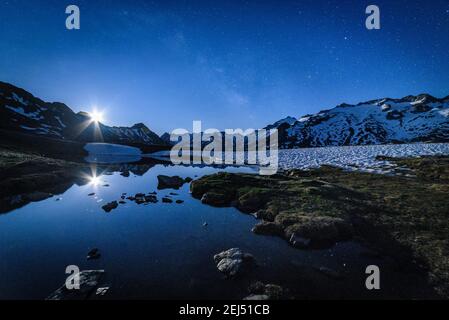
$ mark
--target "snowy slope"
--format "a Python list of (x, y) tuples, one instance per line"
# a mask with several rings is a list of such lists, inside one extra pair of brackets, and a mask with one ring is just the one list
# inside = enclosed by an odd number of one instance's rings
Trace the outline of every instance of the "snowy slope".
[(287, 124), (282, 119), (279, 125), (274, 124), (266, 128), (277, 127), (279, 130), (279, 137), (282, 148), (331, 146), (385, 144), (389, 143), (426, 142), (444, 142), (449, 141), (449, 97), (438, 99), (428, 95), (424, 94), (416, 96), (410, 96), (400, 99), (384, 99), (374, 100), (354, 105), (343, 104), (329, 110), (322, 111), (314, 115), (309, 115), (301, 118), (292, 124)]

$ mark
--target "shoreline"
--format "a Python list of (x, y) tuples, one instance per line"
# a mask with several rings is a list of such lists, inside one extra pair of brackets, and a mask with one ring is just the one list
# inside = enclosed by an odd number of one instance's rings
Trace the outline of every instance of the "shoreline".
[(306, 171), (292, 170), (269, 177), (244, 174), (221, 173), (203, 177), (194, 181), (191, 186), (192, 196), (206, 204), (218, 207), (235, 207), (241, 212), (253, 215), (262, 221), (253, 228), (253, 233), (280, 237), (288, 241), (290, 245), (303, 250), (323, 248), (329, 247), (338, 242), (353, 239), (359, 239), (374, 247), (382, 253), (405, 265), (411, 262), (417, 269), (427, 273), (429, 281), (442, 297), (449, 297), (449, 262), (445, 254), (449, 247), (449, 224), (446, 211), (449, 206), (447, 195), (449, 191), (449, 157), (423, 157), (425, 158), (387, 159), (401, 166), (407, 166), (415, 173), (416, 177), (402, 176), (393, 176), (356, 172), (347, 172), (337, 168), (328, 166)]

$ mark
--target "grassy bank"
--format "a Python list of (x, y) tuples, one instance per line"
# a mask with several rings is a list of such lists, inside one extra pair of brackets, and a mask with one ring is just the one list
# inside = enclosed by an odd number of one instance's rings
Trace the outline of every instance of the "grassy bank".
[(355, 238), (365, 242), (376, 248), (380, 253), (391, 256), (401, 264), (405, 264), (411, 261), (422, 270), (426, 271), (433, 286), (445, 297), (449, 296), (449, 158), (439, 157), (410, 159), (393, 159), (400, 166), (412, 169), (407, 176), (389, 176), (356, 172), (346, 172), (337, 168), (325, 167), (309, 171), (292, 170), (271, 177), (254, 175), (222, 173), (204, 177), (193, 182), (191, 186), (192, 195), (206, 204), (217, 206), (234, 206), (243, 212), (254, 214), (262, 221), (253, 228), (254, 233), (284, 237), (293, 246), (303, 249), (310, 249), (327, 247), (339, 241)]

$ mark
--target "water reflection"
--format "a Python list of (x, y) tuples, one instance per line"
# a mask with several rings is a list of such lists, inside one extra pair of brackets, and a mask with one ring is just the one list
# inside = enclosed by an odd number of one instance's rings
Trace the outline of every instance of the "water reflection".
[[(59, 201), (59, 195), (63, 194), (73, 186), (80, 186), (89, 185), (96, 188), (100, 187), (105, 183), (103, 177), (118, 173), (124, 177), (136, 176), (141, 177), (148, 173), (148, 171), (157, 165), (161, 165), (165, 167), (176, 167), (171, 162), (162, 160), (152, 159), (144, 159), (136, 162), (108, 164), (95, 163), (87, 164), (74, 163), (57, 166), (53, 165), (32, 164), (16, 168), (15, 171), (10, 173), (0, 172), (0, 178), (3, 178), (0, 190), (0, 214), (9, 212), (13, 210), (18, 209), (32, 202), (38, 202), (54, 197), (55, 201)], [(213, 168), (213, 170), (223, 170), (227, 168), (233, 168), (239, 171), (238, 166), (217, 165), (215, 166), (210, 166), (203, 164), (193, 165), (178, 166), (180, 167), (201, 169), (206, 168)], [(251, 172), (256, 172), (256, 167), (243, 167)]]

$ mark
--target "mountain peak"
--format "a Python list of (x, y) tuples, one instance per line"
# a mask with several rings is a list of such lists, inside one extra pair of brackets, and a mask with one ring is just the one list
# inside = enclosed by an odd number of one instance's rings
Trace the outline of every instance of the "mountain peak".
[(137, 129), (149, 129), (145, 124), (141, 123), (137, 123), (135, 124), (130, 128)]
[(449, 98), (439, 99), (425, 93), (414, 96), (410, 95), (400, 99), (387, 98), (372, 100), (354, 105), (341, 104), (334, 108), (300, 118), (292, 124), (287, 123), (286, 119), (282, 119), (266, 128), (277, 128), (279, 132), (279, 145), (284, 148), (311, 147), (400, 143), (406, 143), (422, 141), (449, 142)]

